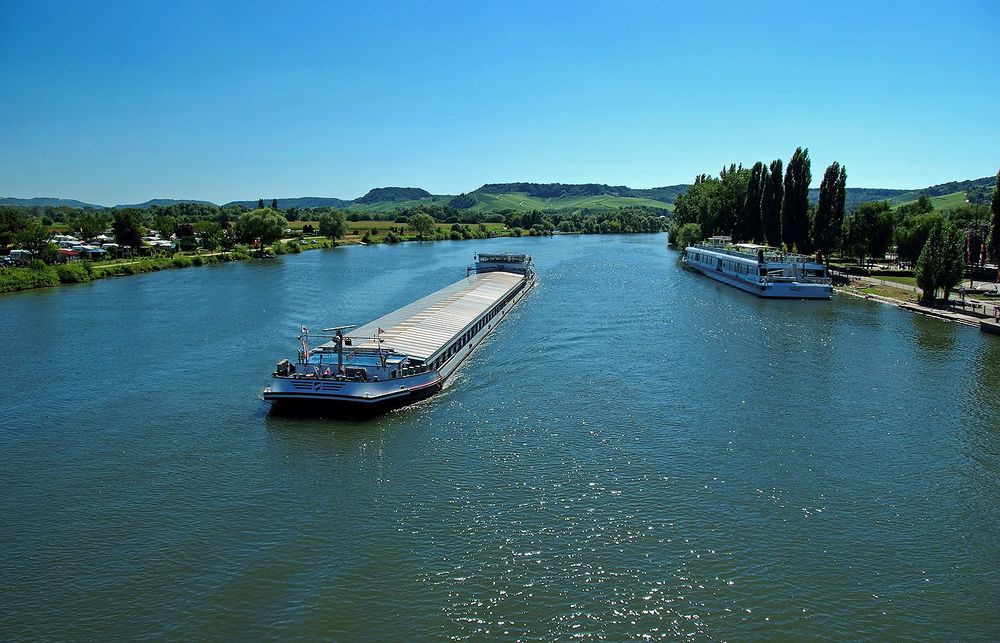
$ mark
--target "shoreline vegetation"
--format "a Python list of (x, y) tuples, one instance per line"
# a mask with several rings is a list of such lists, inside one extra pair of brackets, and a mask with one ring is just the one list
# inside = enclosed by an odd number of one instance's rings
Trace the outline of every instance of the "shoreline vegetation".
[[(373, 208), (369, 211), (328, 206), (298, 207), (310, 201), (299, 199), (285, 210), (276, 201), (236, 202), (221, 207), (207, 202), (157, 202), (99, 210), (61, 205), (0, 205), (0, 293), (91, 281), (95, 279), (277, 255), (353, 243), (365, 245), (419, 241), (485, 239), (500, 236), (545, 236), (557, 234), (669, 233), (668, 243), (682, 247), (719, 233), (737, 241), (761, 243), (799, 253), (815, 253), (834, 270), (868, 275), (873, 264), (891, 262), (879, 272), (888, 279), (902, 279), (927, 304), (949, 300), (962, 278), (986, 279), (1000, 259), (1000, 172), (990, 187), (985, 180), (934, 186), (910, 201), (870, 201), (847, 186), (847, 169), (836, 162), (827, 167), (814, 196), (808, 148), (799, 147), (786, 164), (780, 159), (746, 168), (736, 164), (723, 167), (717, 178), (703, 173), (686, 189), (656, 195), (672, 201), (668, 209), (603, 198), (633, 198), (637, 195), (604, 185), (522, 184), (486, 185), (483, 190), (512, 190), (519, 209), (510, 207), (512, 200), (485, 203), (480, 196), (460, 195), (445, 202), (423, 202), (429, 193), (411, 188), (380, 188), (351, 204)], [(567, 205), (559, 199), (592, 199), (560, 209), (530, 209), (529, 196), (544, 203)], [(947, 192), (961, 186), (963, 193)]]
[(723, 167), (717, 178), (701, 173), (687, 192), (675, 198), (675, 207), (668, 231), (671, 242), (682, 249), (719, 234), (735, 243), (758, 243), (796, 254), (816, 255), (816, 261), (852, 274), (870, 274), (870, 266), (890, 262), (878, 270), (891, 281), (899, 281), (919, 296), (922, 307), (947, 306), (964, 279), (991, 279), (994, 285), (1000, 277), (1000, 171), (996, 175), (992, 191), (983, 186), (967, 190), (963, 200), (938, 201), (939, 209), (931, 197), (923, 193), (915, 201), (894, 205), (887, 200), (864, 202), (849, 208), (846, 167), (835, 161), (824, 170), (816, 204), (809, 200), (812, 171), (808, 148), (798, 147), (785, 165), (780, 158), (767, 163), (760, 161), (748, 169), (734, 163)]
[(94, 281), (99, 279), (264, 258), (269, 259), (288, 254), (299, 254), (304, 251), (335, 248), (341, 246), (390, 244), (420, 241), (465, 240), (501, 237), (546, 236), (557, 234), (586, 234), (582, 231), (560, 232), (551, 229), (539, 230), (508, 229), (501, 223), (473, 225), (432, 223), (420, 232), (401, 222), (385, 220), (350, 222), (341, 237), (333, 238), (303, 235), (303, 229), (315, 230), (321, 226), (319, 221), (297, 222), (284, 231), (294, 233), (267, 245), (237, 245), (229, 250), (180, 250), (147, 256), (129, 256), (111, 260), (95, 261), (81, 259), (58, 263), (47, 263), (37, 258), (26, 265), (13, 266), (0, 269), (0, 294)]
[[(254, 209), (238, 203), (221, 207), (207, 203), (179, 202), (142, 208), (128, 207), (99, 210), (58, 206), (0, 206), (0, 293), (90, 281), (101, 278), (301, 252), (305, 250), (355, 243), (365, 245), (419, 241), (486, 239), (501, 236), (547, 236), (559, 233), (603, 234), (610, 233), (657, 233), (667, 228), (669, 209), (642, 205), (554, 210), (521, 210), (508, 208), (485, 212), (462, 209), (443, 204), (428, 204), (378, 212), (345, 211), (331, 206), (280, 209), (276, 198), (267, 206), (262, 198)], [(394, 199), (408, 196), (393, 188), (386, 188)]]

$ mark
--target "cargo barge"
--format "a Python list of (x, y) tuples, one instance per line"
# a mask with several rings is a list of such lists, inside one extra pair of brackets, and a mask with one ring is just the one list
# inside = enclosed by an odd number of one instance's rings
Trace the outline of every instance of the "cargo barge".
[[(272, 383), (262, 394), (275, 410), (320, 410), (348, 414), (374, 414), (423, 399), (439, 391), (447, 379), (537, 282), (530, 255), (508, 254), (477, 254), (465, 277), (453, 284), (360, 327), (344, 326), (324, 329), (324, 335), (310, 335), (305, 326), (297, 339), (301, 344), (296, 360), (280, 360), (272, 374)], [(316, 337), (328, 341), (310, 350), (308, 343)]]

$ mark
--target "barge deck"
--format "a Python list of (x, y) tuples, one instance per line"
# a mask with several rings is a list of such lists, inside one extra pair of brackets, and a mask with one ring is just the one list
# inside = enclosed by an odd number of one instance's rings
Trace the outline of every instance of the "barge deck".
[(282, 359), (272, 376), (272, 385), (264, 391), (264, 399), (275, 404), (273, 408), (298, 409), (319, 405), (325, 410), (376, 412), (422, 399), (439, 390), (447, 379), (535, 283), (535, 275), (530, 257), (525, 255), (477, 255), (475, 272), (452, 284), (360, 327), (339, 327), (324, 330), (336, 334), (319, 336), (330, 340), (310, 350), (307, 344), (311, 337), (305, 327), (298, 339), (303, 343), (296, 364)]

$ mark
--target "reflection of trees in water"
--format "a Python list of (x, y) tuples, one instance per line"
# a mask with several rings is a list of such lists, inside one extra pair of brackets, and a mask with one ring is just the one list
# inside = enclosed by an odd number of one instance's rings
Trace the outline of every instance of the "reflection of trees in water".
[(987, 336), (981, 338), (971, 365), (965, 397), (966, 422), (968, 439), (962, 449), (969, 462), (963, 491), (959, 496), (966, 515), (973, 516), (982, 521), (983, 529), (967, 529), (969, 543), (981, 551), (982, 558), (996, 560), (1000, 553), (1000, 545), (996, 538), (996, 525), (1000, 517), (997, 507), (1000, 500), (1000, 337)]
[(992, 393), (991, 400), (994, 413), (1000, 411), (1000, 337), (984, 336), (979, 350), (973, 363), (974, 375), (979, 386), (983, 391)]
[(924, 351), (927, 355), (938, 359), (950, 357), (957, 346), (956, 332), (965, 331), (952, 323), (928, 318), (921, 315), (913, 314), (912, 318), (914, 325), (915, 338), (917, 346)]

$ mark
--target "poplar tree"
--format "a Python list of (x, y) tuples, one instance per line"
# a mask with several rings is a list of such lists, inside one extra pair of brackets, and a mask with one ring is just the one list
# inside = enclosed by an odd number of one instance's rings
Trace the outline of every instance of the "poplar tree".
[(991, 204), (992, 218), (988, 246), (988, 251), (989, 255), (998, 266), (997, 280), (1000, 280), (1000, 171), (998, 171), (993, 195)]
[(813, 243), (817, 250), (827, 257), (834, 244), (835, 230), (839, 227), (836, 225), (834, 211), (836, 204), (840, 183), (841, 169), (839, 163), (833, 162), (825, 171), (820, 187), (818, 204), (812, 224), (812, 237)]
[(811, 176), (810, 161), (807, 148), (798, 147), (793, 154), (786, 169), (784, 183), (784, 198), (782, 203), (781, 222), (782, 243), (800, 252), (809, 252), (809, 210), (808, 193)]
[(847, 180), (846, 166), (841, 166), (833, 201), (833, 209), (831, 215), (831, 251), (840, 247), (845, 214), (846, 194), (846, 178)]
[(278, 206), (277, 199), (272, 199), (271, 205), (271, 209), (275, 211), (278, 211)]
[(777, 247), (781, 244), (781, 209), (783, 198), (783, 186), (782, 182), (783, 164), (779, 158), (770, 163), (770, 171), (764, 170), (762, 181), (763, 187), (761, 212), (762, 216), (762, 230), (766, 244)]
[(739, 240), (746, 241), (753, 240), (762, 242), (764, 238), (762, 230), (763, 219), (762, 210), (762, 204), (767, 176), (767, 168), (763, 163), (758, 161), (751, 169), (747, 189)]

